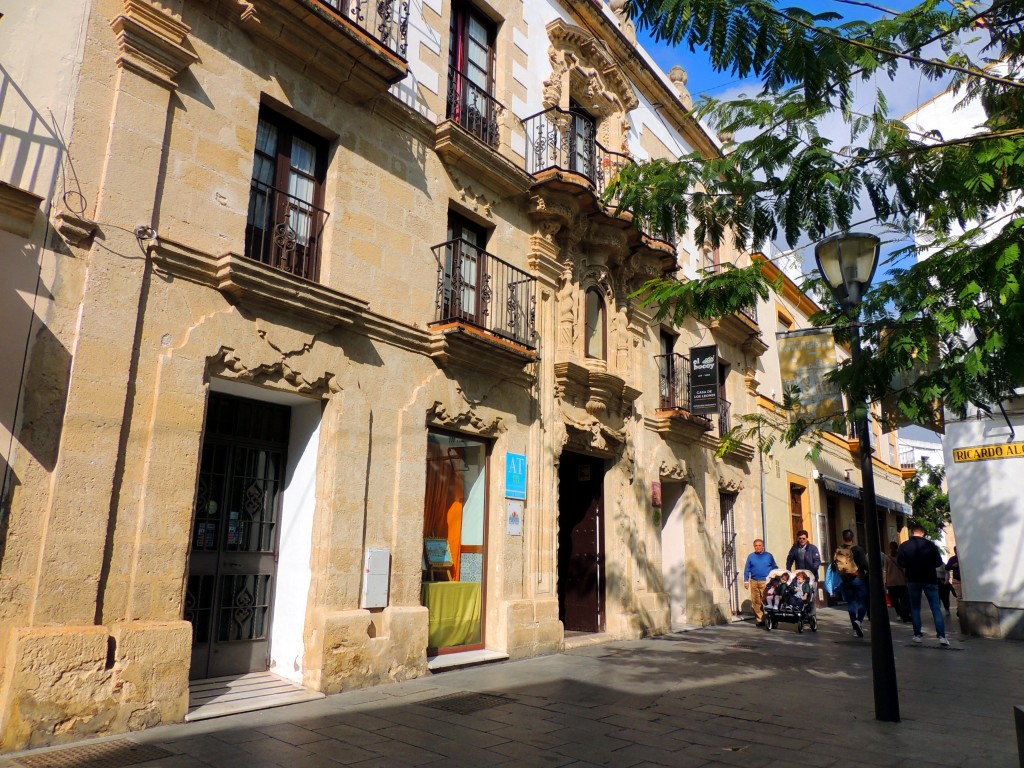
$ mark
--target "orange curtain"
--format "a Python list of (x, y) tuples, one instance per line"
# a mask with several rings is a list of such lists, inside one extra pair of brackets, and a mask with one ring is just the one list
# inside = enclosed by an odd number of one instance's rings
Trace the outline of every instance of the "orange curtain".
[[(426, 489), (424, 511), (424, 536), (428, 538), (447, 538), (454, 565), (452, 574), (454, 580), (459, 581), (464, 487), (463, 474), (453, 466), (453, 457), (456, 463), (461, 459), (461, 467), (465, 467), (465, 449), (446, 449), (442, 444), (428, 440)], [(449, 451), (455, 453), (456, 457), (449, 456)]]
[(461, 551), (461, 535), (463, 516), (464, 486), (464, 471), (458, 471), (454, 468), (452, 459), (455, 459), (454, 465), (464, 469), (466, 465), (466, 453), (464, 448), (458, 448), (449, 450), (449, 459), (447, 463), (451, 474), (451, 493), (449, 497), (449, 505), (447, 513), (448, 529), (448, 540), (454, 562), (453, 577), (454, 581), (460, 581)]

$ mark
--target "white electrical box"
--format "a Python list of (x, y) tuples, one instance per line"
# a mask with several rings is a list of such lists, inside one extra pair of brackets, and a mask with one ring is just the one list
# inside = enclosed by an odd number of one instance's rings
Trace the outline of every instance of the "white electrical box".
[(390, 560), (390, 550), (386, 548), (371, 548), (366, 551), (363, 583), (362, 608), (385, 608), (388, 603)]

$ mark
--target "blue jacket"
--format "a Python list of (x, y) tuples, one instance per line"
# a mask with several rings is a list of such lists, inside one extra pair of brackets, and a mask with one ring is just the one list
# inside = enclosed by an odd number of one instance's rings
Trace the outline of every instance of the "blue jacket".
[(779, 567), (771, 553), (765, 551), (761, 553), (753, 552), (748, 555), (744, 570), (744, 582), (755, 581), (763, 581), (767, 580), (768, 574)]

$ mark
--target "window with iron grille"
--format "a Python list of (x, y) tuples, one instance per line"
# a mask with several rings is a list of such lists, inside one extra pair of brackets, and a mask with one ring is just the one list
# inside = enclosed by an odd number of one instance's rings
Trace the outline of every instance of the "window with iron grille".
[(323, 235), (327, 214), (323, 207), (323, 188), (327, 159), (327, 144), (325, 140), (269, 109), (261, 109), (258, 122), (247, 221), (245, 256), (309, 280), (318, 280)]

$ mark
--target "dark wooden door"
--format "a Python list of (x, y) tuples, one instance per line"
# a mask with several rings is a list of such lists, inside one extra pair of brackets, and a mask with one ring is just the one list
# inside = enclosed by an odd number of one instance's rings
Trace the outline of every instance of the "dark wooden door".
[(207, 417), (196, 500), (184, 618), (193, 624), (191, 680), (267, 670), (281, 503), (286, 467), (286, 452), (290, 411), (286, 407), (211, 393)]
[(793, 543), (797, 541), (797, 532), (804, 529), (802, 495), (805, 489), (791, 484), (790, 489), (791, 534)]
[(563, 452), (559, 470), (559, 533), (558, 582), (560, 617), (567, 631), (600, 632), (604, 627), (604, 541), (603, 532), (604, 514), (603, 493), (604, 463), (601, 459)]

